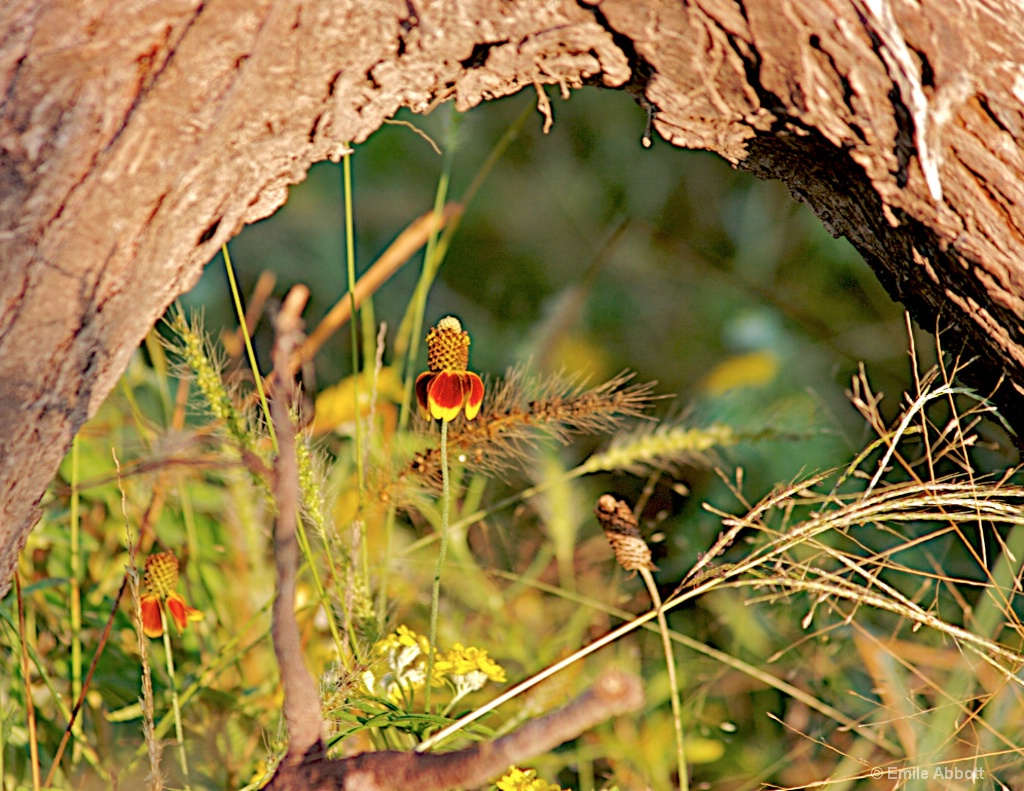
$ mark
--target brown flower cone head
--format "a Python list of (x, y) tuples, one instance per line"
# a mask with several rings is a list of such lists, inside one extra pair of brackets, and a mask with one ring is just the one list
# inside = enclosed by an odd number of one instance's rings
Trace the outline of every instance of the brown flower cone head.
[(628, 504), (610, 494), (604, 494), (598, 500), (595, 510), (595, 514), (615, 554), (617, 562), (627, 571), (634, 571), (644, 568), (656, 570), (656, 566), (651, 562), (651, 550), (642, 537), (636, 520)]
[(453, 316), (447, 316), (438, 321), (437, 325), (430, 330), (426, 338), (428, 353), (428, 367), (431, 372), (439, 372), (443, 371), (458, 372), (467, 371), (470, 341), (469, 333), (463, 330), (459, 319)]
[(179, 573), (179, 563), (177, 558), (171, 551), (148, 555), (145, 564), (144, 586), (146, 593), (165, 599), (176, 590)]
[(451, 315), (440, 320), (429, 332), (426, 338), (428, 353), (428, 371), (420, 374), (415, 383), (416, 396), (422, 415), (447, 422), (454, 420), (464, 409), (467, 419), (473, 420), (479, 412), (484, 393), (483, 383), (478, 375), (467, 370), (470, 340), (469, 334), (463, 330), (460, 321)]

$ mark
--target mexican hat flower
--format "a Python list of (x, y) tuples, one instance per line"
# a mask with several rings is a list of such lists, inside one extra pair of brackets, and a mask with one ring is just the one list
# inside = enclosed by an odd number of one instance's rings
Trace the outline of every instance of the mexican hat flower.
[(415, 383), (416, 394), (421, 414), (446, 422), (453, 421), (464, 408), (467, 419), (473, 420), (479, 412), (483, 400), (484, 388), (480, 376), (467, 370), (470, 339), (469, 334), (463, 330), (460, 321), (451, 315), (438, 321), (437, 325), (431, 329), (426, 338), (428, 353), (428, 371), (420, 374)]
[(180, 631), (184, 630), (190, 620), (200, 620), (204, 617), (200, 611), (187, 605), (184, 599), (176, 590), (179, 573), (179, 563), (177, 558), (171, 551), (148, 555), (145, 565), (144, 587), (146, 592), (140, 597), (143, 628), (145, 635), (152, 638), (158, 638), (164, 633), (161, 603), (166, 602), (167, 608)]

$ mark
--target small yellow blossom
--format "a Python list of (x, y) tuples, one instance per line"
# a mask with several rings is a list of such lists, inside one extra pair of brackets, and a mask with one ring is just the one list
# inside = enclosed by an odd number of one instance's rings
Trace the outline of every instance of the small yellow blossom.
[(509, 770), (496, 784), (496, 788), (500, 791), (565, 791), (559, 786), (548, 782), (542, 778), (538, 778), (536, 770), (530, 769), (524, 770), (511, 766)]
[(489, 681), (504, 682), (506, 678), (503, 668), (487, 655), (485, 650), (474, 647), (465, 647), (457, 642), (450, 651), (439, 654), (435, 661), (434, 670), (442, 679), (447, 678), (454, 688), (454, 695), (446, 710), (450, 710), (454, 704), (470, 693), (482, 688)]
[[(402, 624), (396, 631), (376, 642), (373, 651), (376, 655), (384, 657), (388, 671), (379, 677), (371, 670), (364, 671), (362, 678), (365, 687), (370, 693), (384, 697), (396, 705), (426, 685), (426, 657), (429, 652), (429, 643), (426, 637), (417, 634)], [(441, 686), (436, 671), (433, 686)]]
[(396, 650), (415, 648), (421, 653), (425, 655), (429, 652), (429, 642), (426, 636), (417, 634), (404, 625), (399, 625), (397, 630), (378, 641), (375, 646), (375, 650), (383, 655)]

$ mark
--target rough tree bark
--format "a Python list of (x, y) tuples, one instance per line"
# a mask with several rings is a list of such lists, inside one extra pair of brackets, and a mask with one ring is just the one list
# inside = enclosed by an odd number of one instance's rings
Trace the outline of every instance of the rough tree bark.
[(941, 322), (984, 360), (975, 370), (992, 383), (1005, 373), (1003, 403), (1018, 406), (1024, 389), (1024, 36), (1024, 7), (1012, 0), (617, 0), (592, 3), (564, 0), (136, 0), (9, 0), (0, 7), (0, 404), (0, 595), (6, 592), (16, 556), (37, 516), (38, 503), (73, 435), (114, 385), (135, 346), (173, 299), (192, 285), (214, 252), (244, 225), (274, 212), (313, 162), (342, 155), (346, 141), (363, 141), (401, 106), (421, 112), (450, 99), (461, 109), (533, 86), (557, 83), (564, 94), (586, 83), (627, 90), (656, 112), (655, 130), (674, 145), (716, 151), (740, 169), (784, 181), (834, 233), (848, 235), (889, 289), (926, 327)]

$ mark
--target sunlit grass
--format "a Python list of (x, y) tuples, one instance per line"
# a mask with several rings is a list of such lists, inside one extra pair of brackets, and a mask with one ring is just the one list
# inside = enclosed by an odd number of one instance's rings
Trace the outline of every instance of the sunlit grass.
[[(441, 436), (413, 417), (411, 396), (428, 296), (452, 238), (438, 221), (425, 235), (427, 255), (395, 348), (377, 326), (352, 348), (352, 379), (326, 437), (303, 436), (298, 449), (303, 532), (298, 615), (307, 665), (318, 678), (335, 756), (371, 749), (445, 749), (510, 731), (585, 689), (603, 665), (623, 666), (645, 676), (648, 709), (535, 761), (536, 774), (513, 769), (502, 787), (677, 788), (704, 782), (718, 788), (848, 786), (893, 770), (980, 769), (1012, 788), (1022, 779), (1021, 670), (1024, 654), (1019, 583), (1024, 550), (1023, 492), (1012, 469), (992, 477), (974, 472), (980, 425), (996, 417), (986, 400), (955, 382), (956, 364), (915, 372), (914, 386), (888, 419), (865, 370), (851, 384), (850, 400), (871, 432), (839, 470), (807, 472), (766, 492), (752, 492), (728, 454), (765, 439), (786, 440), (780, 427), (661, 416), (656, 386), (621, 375), (590, 384), (521, 366), (490, 380), (479, 416), (445, 421)], [(153, 341), (134, 358), (120, 389), (79, 434), (20, 561), (18, 595), (0, 603), (0, 640), (12, 658), (0, 671), (0, 782), (3, 788), (41, 787), (46, 774), (60, 788), (257, 788), (282, 754), (281, 702), (268, 613), (275, 592), (268, 537), (275, 509), (269, 486), (274, 449), (262, 383), (291, 373), (259, 371), (251, 343), (246, 364), (236, 365), (194, 318), (175, 310), (165, 326), (170, 367)], [(163, 642), (165, 663), (152, 661), (154, 644), (138, 632), (138, 568), (157, 551), (172, 551), (182, 561), (182, 593), (205, 618)], [(644, 566), (640, 581), (619, 571), (591, 513), (597, 495), (608, 489), (641, 494), (637, 515), (664, 567), (687, 570), (674, 576)], [(677, 514), (645, 514), (653, 490), (679, 492), (693, 468), (717, 468), (735, 502), (704, 504), (722, 531), (698, 556), (681, 556), (688, 523)], [(348, 321), (357, 314), (356, 296), (375, 289), (356, 280), (352, 246), (348, 247)], [(455, 131), (432, 208), (437, 218), (446, 210)], [(79, 689), (85, 701), (58, 766), (53, 766)], [(97, 654), (95, 674), (82, 672)]]

